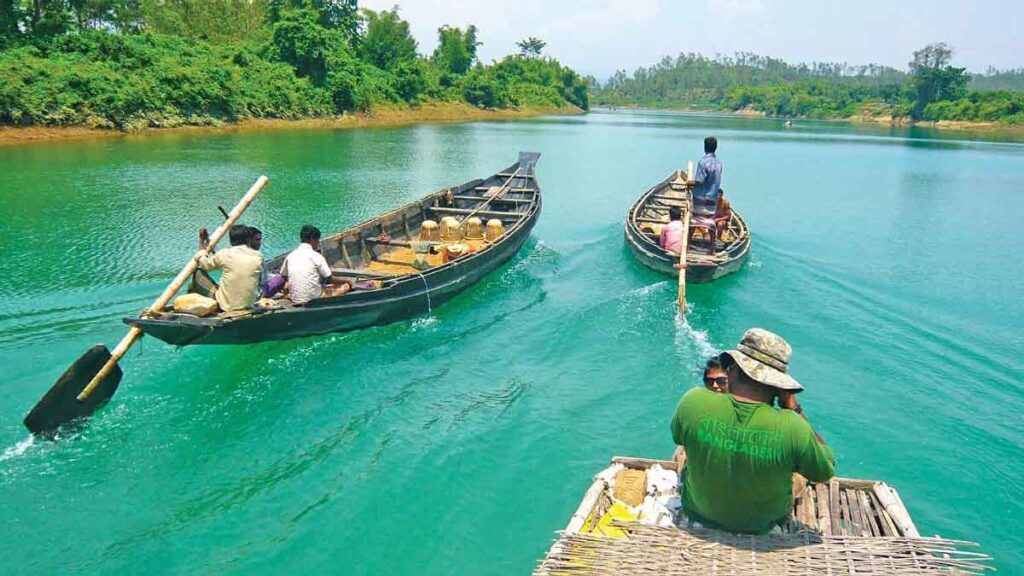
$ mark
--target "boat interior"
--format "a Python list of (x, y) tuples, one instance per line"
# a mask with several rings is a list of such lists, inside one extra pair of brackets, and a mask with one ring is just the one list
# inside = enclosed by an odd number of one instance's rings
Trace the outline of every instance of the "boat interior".
[[(669, 210), (673, 207), (679, 207), (685, 214), (690, 208), (690, 193), (686, 188), (683, 173), (677, 172), (676, 174), (647, 192), (634, 206), (630, 216), (636, 227), (653, 248), (660, 250), (659, 241), (662, 228), (669, 223)], [(728, 225), (725, 229), (717, 231), (716, 255), (723, 258), (737, 247), (747, 238), (749, 233), (746, 224), (736, 212), (732, 210)], [(690, 239), (687, 250), (689, 258), (710, 258), (711, 236), (710, 228), (691, 218), (690, 229)]]

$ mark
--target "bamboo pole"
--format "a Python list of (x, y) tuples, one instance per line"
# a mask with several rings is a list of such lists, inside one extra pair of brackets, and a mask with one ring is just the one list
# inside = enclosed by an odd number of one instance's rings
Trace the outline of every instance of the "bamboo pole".
[[(84, 402), (143, 333), (138, 325), (133, 325), (111, 353), (111, 357), (90, 381), (77, 397), (78, 402)], [(227, 219), (218, 227), (210, 238), (208, 245), (203, 251), (208, 254), (236, 222), (269, 180), (266, 176), (260, 176), (229, 214)], [(193, 274), (198, 266), (197, 258), (192, 258), (154, 302), (145, 310), (142, 314), (152, 314), (160, 312), (163, 308)]]
[[(678, 287), (678, 302), (680, 313), (685, 314), (687, 309), (686, 296), (686, 256), (688, 249), (688, 245), (690, 221), (692, 210), (692, 196), (688, 192), (689, 200), (683, 222), (682, 241), (680, 252)], [(689, 160), (687, 164), (686, 180), (689, 181), (692, 177), (693, 163)]]

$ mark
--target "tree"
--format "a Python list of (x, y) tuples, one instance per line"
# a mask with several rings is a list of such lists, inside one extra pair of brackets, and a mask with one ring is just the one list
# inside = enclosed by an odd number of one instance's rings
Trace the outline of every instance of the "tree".
[(546, 42), (537, 38), (531, 36), (515, 44), (520, 48), (521, 55), (528, 57), (539, 57), (546, 46)]
[(273, 24), (281, 20), (285, 13), (290, 10), (306, 9), (315, 11), (318, 16), (318, 22), (323, 27), (341, 32), (345, 39), (350, 42), (354, 42), (358, 36), (359, 28), (359, 18), (357, 0), (267, 0), (267, 17), (269, 22)]
[(460, 75), (466, 73), (472, 66), (476, 58), (477, 47), (481, 45), (477, 40), (477, 28), (473, 25), (469, 25), (464, 32), (458, 28), (445, 25), (438, 29), (438, 35), (439, 43), (432, 56), (434, 63), (444, 72)]
[(267, 32), (265, 26), (267, 6), (264, 2), (253, 2), (245, 0), (141, 0), (141, 19), (149, 30), (160, 33), (192, 38), (215, 40), (264, 40)]
[(335, 32), (320, 25), (320, 19), (316, 11), (309, 9), (296, 9), (282, 13), (280, 20), (273, 25), (270, 55), (275, 59), (291, 64), (299, 77), (308, 77), (315, 86), (325, 86), (328, 78), (328, 57), (331, 52), (332, 44), (344, 43)]
[(958, 99), (964, 95), (969, 77), (965, 72), (965, 68), (957, 68), (950, 65), (953, 52), (951, 48), (943, 42), (929, 45), (915, 52), (913, 59), (909, 64), (911, 75), (911, 87), (915, 94), (915, 100), (912, 115), (913, 119), (922, 119), (928, 105), (934, 102)]
[(0, 47), (3, 46), (5, 38), (11, 38), (19, 33), (19, 28), (20, 8), (16, 0), (0, 0)]
[(377, 12), (367, 9), (362, 12), (366, 23), (366, 33), (361, 39), (359, 48), (365, 60), (381, 69), (389, 69), (399, 64), (413, 60), (417, 57), (417, 43), (411, 34), (409, 23), (399, 17), (397, 6), (389, 10)]

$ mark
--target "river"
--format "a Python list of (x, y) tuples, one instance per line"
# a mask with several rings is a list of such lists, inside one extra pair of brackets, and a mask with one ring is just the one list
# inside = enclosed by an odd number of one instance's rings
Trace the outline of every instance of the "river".
[[(668, 457), (673, 447), (667, 424), (680, 394), (697, 383), (702, 359), (735, 343), (747, 327), (762, 326), (783, 334), (795, 348), (791, 372), (807, 387), (802, 400), (811, 420), (836, 450), (842, 476), (885, 480), (899, 490), (923, 534), (981, 541), (1005, 574), (1024, 562), (1024, 319), (1024, 145), (1010, 141), (966, 141), (962, 133), (803, 121), (789, 127), (770, 119), (653, 112), (595, 112), (584, 116), (386, 129), (156, 135), (0, 148), (0, 363), (5, 368), (0, 410), (0, 549), (9, 573), (334, 573), (527, 574), (575, 509), (591, 478), (614, 455)], [(214, 224), (260, 173), (272, 181), (244, 218), (264, 231), (267, 255), (291, 249), (304, 222), (333, 231), (445, 186), (487, 175), (514, 162), (519, 150), (536, 150), (545, 208), (531, 239), (513, 262), (426, 317), (353, 333), (242, 347), (172, 348), (147, 338), (126, 357), (120, 393), (83, 430), (58, 442), (31, 441), (19, 420), (71, 361), (93, 343), (115, 344), (125, 330), (119, 319), (143, 309), (193, 253), (197, 226)], [(689, 324), (675, 320), (675, 283), (635, 263), (622, 241), (623, 218), (638, 194), (701, 153), (701, 139), (710, 133), (719, 137), (725, 190), (755, 233), (751, 259), (741, 272), (715, 283), (689, 287)]]

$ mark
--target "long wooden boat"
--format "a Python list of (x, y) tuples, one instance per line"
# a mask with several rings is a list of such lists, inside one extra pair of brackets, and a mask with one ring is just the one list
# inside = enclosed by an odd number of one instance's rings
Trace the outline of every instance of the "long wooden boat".
[[(625, 226), (625, 238), (637, 259), (645, 265), (657, 271), (675, 276), (679, 273), (674, 266), (679, 262), (679, 254), (667, 252), (659, 246), (660, 228), (669, 222), (668, 212), (671, 207), (679, 207), (685, 213), (690, 210), (690, 196), (685, 187), (685, 180), (683, 171), (676, 171), (667, 178), (646, 191), (630, 209)], [(710, 281), (739, 270), (749, 255), (750, 245), (750, 232), (745, 221), (737, 211), (733, 210), (727, 230), (720, 235), (719, 245), (714, 255), (709, 252), (710, 245), (706, 228), (693, 231), (695, 238), (688, 243), (687, 256), (687, 281), (697, 283)]]
[[(342, 296), (315, 299), (299, 307), (286, 299), (275, 300), (272, 305), (258, 306), (240, 313), (223, 313), (209, 318), (176, 313), (169, 307), (158, 314), (124, 318), (124, 322), (168, 343), (180, 346), (196, 344), (243, 344), (345, 331), (403, 320), (430, 310), (476, 283), (486, 275), (511, 259), (525, 243), (541, 212), (541, 192), (534, 173), (539, 153), (521, 153), (517, 163), (491, 176), (444, 189), (382, 215), (322, 239), (322, 252), (336, 275), (377, 280), (378, 288), (352, 291)], [(500, 220), (504, 231), (494, 239), (473, 238), (450, 241), (422, 240), (440, 249), (438, 254), (415, 254), (421, 243), (420, 231), (423, 221), (441, 222), (446, 216), (465, 221), (473, 217), (486, 221)], [(445, 261), (443, 245), (458, 243), (468, 248), (468, 254)], [(287, 253), (271, 259), (268, 269), (272, 273), (279, 271)], [(426, 260), (429, 267), (419, 270), (411, 264), (415, 259)], [(197, 291), (202, 292), (202, 276)]]
[(840, 478), (816, 485), (794, 474), (794, 506), (787, 522), (767, 535), (741, 535), (705, 528), (688, 520), (680, 510), (678, 476), (685, 462), (615, 456), (610, 466), (598, 473), (569, 522), (535, 570), (534, 575), (637, 574), (770, 574), (774, 575), (803, 574), (980, 574), (990, 569), (988, 555), (963, 549), (977, 544), (964, 541), (922, 537), (896, 490), (883, 482)]

